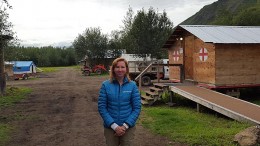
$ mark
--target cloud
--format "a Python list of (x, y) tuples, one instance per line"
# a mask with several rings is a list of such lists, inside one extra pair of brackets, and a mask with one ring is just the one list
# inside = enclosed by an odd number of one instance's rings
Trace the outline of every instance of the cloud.
[(83, 33), (86, 28), (93, 27), (100, 27), (103, 33), (108, 34), (113, 30), (119, 29), (123, 25), (122, 21), (130, 5), (136, 14), (137, 11), (143, 8), (147, 10), (150, 6), (158, 10), (158, 12), (166, 11), (169, 17), (174, 23), (176, 25), (194, 14), (205, 5), (213, 2), (217, 0), (160, 0), (162, 1), (154, 0), (9, 0), (10, 5), (14, 7), (9, 12), (10, 17), (9, 21), (13, 23), (15, 32), (17, 32), (18, 38), (22, 40), (24, 44), (37, 44), (48, 45), (66, 41), (72, 42), (76, 38), (78, 34)]

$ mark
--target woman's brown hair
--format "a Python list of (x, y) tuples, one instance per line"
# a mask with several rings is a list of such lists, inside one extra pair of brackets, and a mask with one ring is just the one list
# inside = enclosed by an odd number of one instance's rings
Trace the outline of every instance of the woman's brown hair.
[(129, 72), (129, 68), (127, 60), (123, 58), (116, 58), (112, 63), (112, 65), (110, 69), (110, 79), (111, 83), (115, 78), (115, 75), (114, 70), (118, 62), (123, 61), (125, 63), (126, 67), (126, 75), (125, 76), (127, 77), (128, 81), (130, 81)]

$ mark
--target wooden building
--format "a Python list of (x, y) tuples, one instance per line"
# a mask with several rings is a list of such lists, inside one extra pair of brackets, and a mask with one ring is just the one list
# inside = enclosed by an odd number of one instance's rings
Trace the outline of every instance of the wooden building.
[[(172, 34), (166, 42), (163, 47), (168, 49), (169, 57), (169, 64), (183, 64), (183, 72), (184, 80), (188, 80), (196, 82), (201, 85), (211, 88), (224, 87), (243, 87), (260, 86), (260, 26), (224, 26), (202, 25), (178, 25)], [(180, 81), (180, 67), (176, 66), (170, 66), (169, 69), (170, 74), (169, 76), (170, 80), (176, 81)]]
[(6, 62), (4, 63), (5, 69), (5, 76), (7, 80), (13, 80), (14, 79), (13, 64), (10, 62)]

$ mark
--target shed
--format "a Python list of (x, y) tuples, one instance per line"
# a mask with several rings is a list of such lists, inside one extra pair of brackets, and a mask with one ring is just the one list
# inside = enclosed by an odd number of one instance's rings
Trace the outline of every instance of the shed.
[(5, 68), (5, 72), (6, 78), (7, 80), (12, 79), (14, 75), (13, 68), (13, 63), (9, 62), (4, 62)]
[[(183, 64), (183, 72), (184, 80), (188, 80), (196, 82), (202, 85), (213, 87), (237, 87), (260, 86), (260, 26), (227, 26), (205, 25), (178, 25), (174, 30), (172, 34), (166, 42), (163, 47), (168, 49), (169, 64)], [(180, 68), (175, 66), (169, 66), (170, 80), (176, 81), (180, 81)]]
[(13, 65), (14, 63), (13, 68), (14, 74), (27, 74), (31, 75), (32, 74), (36, 74), (36, 66), (33, 61), (12, 61)]

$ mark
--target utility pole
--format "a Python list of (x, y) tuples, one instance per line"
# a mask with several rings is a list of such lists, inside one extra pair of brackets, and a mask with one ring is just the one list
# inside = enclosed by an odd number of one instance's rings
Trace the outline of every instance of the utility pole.
[(3, 97), (5, 93), (6, 85), (5, 69), (4, 60), (4, 48), (6, 45), (7, 41), (11, 40), (12, 38), (13, 40), (13, 37), (8, 35), (0, 35), (0, 97)]

